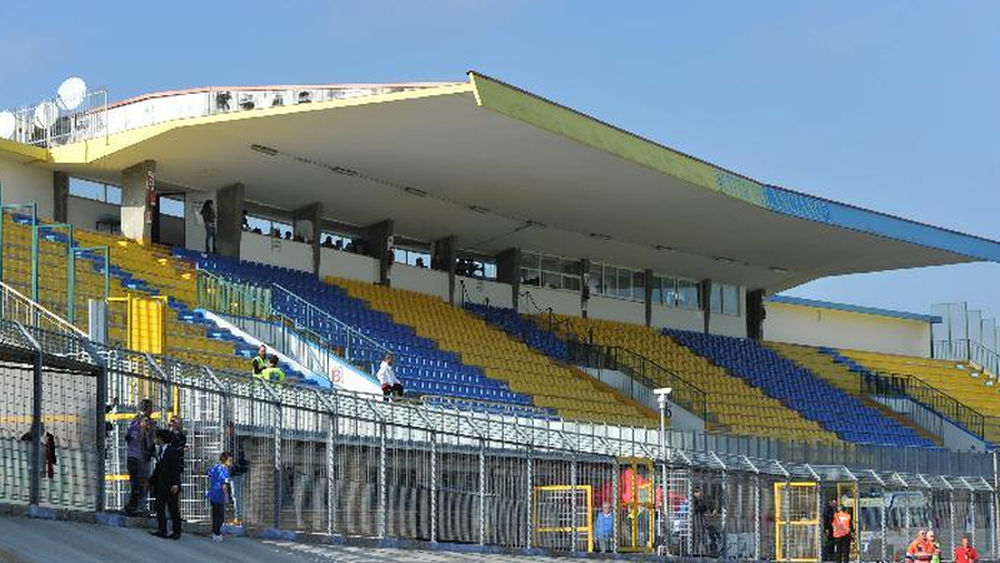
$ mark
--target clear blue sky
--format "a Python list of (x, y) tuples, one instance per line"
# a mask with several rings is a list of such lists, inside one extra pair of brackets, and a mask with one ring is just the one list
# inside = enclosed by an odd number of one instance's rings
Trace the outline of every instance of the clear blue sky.
[[(533, 2), (507, 1), (207, 2), (45, 2), (6, 1), (0, 21), (0, 107), (28, 103), (52, 94), (60, 81), (73, 73), (108, 89), (113, 100), (154, 90), (217, 84), (462, 80), (467, 69), (476, 69), (710, 161), (770, 183), (994, 239), (1000, 239), (1000, 36), (1000, 2), (857, 1), (853, 2)], [(827, 279), (792, 290), (792, 295), (924, 312), (932, 302), (964, 300), (1000, 314), (1000, 295), (995, 291), (1000, 265), (982, 264)]]

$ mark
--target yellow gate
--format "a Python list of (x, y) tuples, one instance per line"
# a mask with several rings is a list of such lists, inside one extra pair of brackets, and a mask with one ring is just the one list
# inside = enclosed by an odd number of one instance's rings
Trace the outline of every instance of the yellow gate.
[(819, 561), (821, 552), (819, 543), (820, 517), (818, 502), (819, 484), (815, 482), (792, 482), (788, 483), (775, 483), (775, 529), (776, 561), (813, 562)]
[(626, 524), (624, 539), (619, 536), (619, 552), (633, 553), (652, 552), (655, 533), (655, 513), (656, 515), (654, 480), (655, 469), (652, 460), (645, 458), (620, 458), (619, 463), (622, 470), (619, 475), (619, 491), (615, 491), (621, 501), (619, 515), (624, 515)]
[[(125, 297), (119, 298), (108, 298), (109, 305), (113, 303), (125, 303), (126, 335), (126, 348), (137, 352), (155, 354), (162, 354), (164, 350), (165, 327), (164, 322), (164, 311), (167, 301), (166, 296), (135, 296), (130, 294)], [(130, 391), (132, 403), (137, 404), (142, 398), (150, 398), (152, 394), (152, 382), (147, 380), (141, 382), (141, 390), (139, 380), (135, 380)], [(176, 405), (170, 411), (176, 412)], [(178, 394), (174, 393), (175, 401)]]

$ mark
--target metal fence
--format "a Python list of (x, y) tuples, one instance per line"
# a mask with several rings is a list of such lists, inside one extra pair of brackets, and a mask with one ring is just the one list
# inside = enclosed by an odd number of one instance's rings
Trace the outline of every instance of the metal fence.
[[(228, 516), (252, 527), (291, 529), (307, 533), (465, 543), (584, 552), (602, 547), (595, 523), (606, 502), (614, 525), (609, 548), (620, 552), (661, 550), (673, 555), (761, 559), (819, 557), (821, 525), (804, 517), (816, 516), (824, 498), (850, 496), (859, 526), (857, 559), (868, 561), (897, 559), (918, 528), (934, 526), (945, 543), (970, 533), (985, 559), (996, 560), (996, 503), (990, 454), (955, 454), (965, 472), (932, 474), (906, 471), (921, 464), (913, 458), (936, 455), (933, 449), (896, 450), (893, 458), (846, 446), (830, 464), (798, 463), (796, 457), (837, 456), (837, 449), (822, 453), (786, 449), (787, 457), (768, 457), (765, 450), (740, 454), (738, 444), (684, 440), (687, 434), (572, 423), (558, 420), (472, 412), (405, 401), (385, 402), (379, 397), (276, 386), (162, 358), (98, 346), (80, 338), (0, 321), (0, 382), (10, 389), (0, 400), (3, 435), (0, 441), (0, 501), (92, 510), (121, 510), (127, 498), (124, 433), (140, 399), (152, 399), (158, 423), (175, 414), (183, 419), (187, 437), (181, 511), (188, 521), (208, 520), (205, 474), (224, 450), (235, 454), (234, 500)], [(50, 477), (46, 438), (53, 434), (55, 459)]]

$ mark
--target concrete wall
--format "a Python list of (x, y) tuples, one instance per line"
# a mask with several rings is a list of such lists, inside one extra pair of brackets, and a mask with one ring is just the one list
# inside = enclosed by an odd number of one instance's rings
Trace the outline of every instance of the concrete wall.
[(424, 268), (419, 268), (398, 263), (394, 263), (390, 270), (391, 287), (408, 290), (438, 297), (447, 302), (449, 293), (448, 273)]
[(739, 316), (726, 315), (721, 313), (713, 312), (710, 316), (710, 324), (709, 333), (735, 337), (747, 337), (745, 313), (746, 315), (746, 293), (745, 288), (740, 287), (739, 291), (740, 301)]
[(67, 215), (68, 221), (76, 227), (89, 230), (96, 230), (96, 222), (102, 218), (110, 217), (116, 220), (120, 219), (120, 207), (116, 205), (80, 197), (70, 196), (68, 204)]
[[(374, 283), (379, 280), (378, 261), (370, 257), (327, 248), (321, 248), (321, 255), (319, 273), (321, 279), (329, 276), (361, 281), (369, 283)], [(303, 267), (311, 267), (311, 257), (310, 261)], [(244, 238), (248, 235), (244, 232)], [(248, 236), (260, 236), (251, 234)]]
[(793, 304), (766, 302), (767, 317), (764, 326), (764, 338), (769, 340), (819, 346), (823, 345), (832, 347), (925, 357), (930, 354), (930, 324), (924, 321), (897, 318), (871, 314), (843, 311)]
[(475, 303), (484, 303), (488, 300), (490, 305), (498, 307), (512, 308), (512, 289), (510, 284), (499, 282), (478, 279), (461, 276), (457, 276), (456, 281), (454, 302), (459, 306), (463, 301), (462, 287), (464, 281), (465, 298)]
[[(545, 313), (550, 307), (554, 313), (559, 314), (577, 316), (581, 316), (580, 294), (574, 291), (560, 290), (521, 285), (522, 295), (519, 299), (519, 312), (529, 314), (536, 314), (540, 308)], [(530, 298), (522, 294), (526, 293), (530, 294)]]
[(2, 204), (37, 203), (39, 216), (49, 220), (53, 217), (53, 175), (52, 171), (34, 167), (17, 161), (0, 153), (0, 184), (2, 184)]
[[(312, 248), (309, 244), (287, 240), (279, 239), (253, 233), (244, 232), (241, 238), (241, 258), (245, 260), (294, 269), (312, 273)], [(203, 239), (199, 245), (204, 246)]]
[(652, 308), (651, 326), (658, 329), (667, 327), (675, 329), (701, 332), (704, 328), (703, 315), (700, 310), (682, 309), (654, 305)]
[(645, 324), (645, 305), (641, 302), (595, 295), (591, 295), (588, 304), (588, 316), (592, 318), (636, 324)]

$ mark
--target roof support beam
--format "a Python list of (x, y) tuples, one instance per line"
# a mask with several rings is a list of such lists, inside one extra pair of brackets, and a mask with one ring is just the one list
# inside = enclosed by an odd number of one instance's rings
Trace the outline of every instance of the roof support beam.
[(711, 305), (711, 301), (712, 279), (704, 279), (699, 282), (700, 306), (703, 317), (703, 328), (704, 334), (710, 334)]
[(215, 248), (219, 255), (235, 258), (240, 258), (243, 216), (245, 208), (244, 200), (245, 190), (243, 183), (236, 183), (216, 190), (216, 233)]
[(512, 308), (518, 310), (519, 305), (521, 249), (514, 246), (496, 255), (497, 281), (504, 283), (510, 284), (512, 291)]
[(313, 202), (292, 212), (293, 228), (293, 235), (300, 238), (310, 244), (312, 248), (313, 258), (313, 273), (318, 275), (320, 262), (320, 248), (321, 226), (323, 211), (323, 204), (320, 202)]
[(69, 177), (67, 173), (59, 171), (53, 171), (53, 221), (57, 223), (68, 223), (69, 184)]
[(155, 186), (156, 160), (144, 160), (121, 171), (122, 182), (121, 229), (124, 236), (147, 245), (152, 242), (152, 226), (155, 219), (154, 213), (155, 207)]
[(452, 235), (434, 241), (432, 248), (431, 268), (448, 273), (448, 288), (449, 304), (455, 305), (456, 270), (457, 250), (456, 245), (456, 237)]
[(390, 286), (390, 271), (393, 261), (392, 252), (394, 233), (394, 222), (391, 218), (365, 227), (367, 242), (367, 254), (379, 261), (379, 285)]

